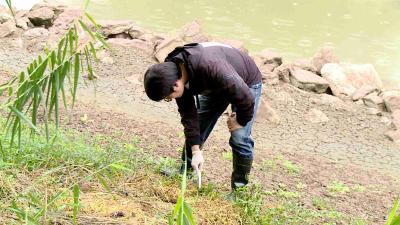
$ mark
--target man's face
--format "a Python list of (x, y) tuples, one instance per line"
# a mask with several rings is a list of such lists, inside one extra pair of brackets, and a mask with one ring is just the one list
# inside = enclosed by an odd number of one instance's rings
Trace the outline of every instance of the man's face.
[(182, 97), (184, 91), (184, 87), (183, 80), (181, 77), (180, 79), (176, 81), (173, 87), (173, 89), (174, 91), (167, 97), (163, 100), (170, 101), (172, 101), (170, 100)]

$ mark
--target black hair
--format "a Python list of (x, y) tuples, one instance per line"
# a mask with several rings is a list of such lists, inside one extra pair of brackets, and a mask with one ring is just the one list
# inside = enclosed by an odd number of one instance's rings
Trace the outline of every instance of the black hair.
[(159, 101), (170, 95), (173, 91), (173, 87), (175, 83), (181, 76), (180, 70), (178, 66), (173, 62), (164, 62), (162, 63), (156, 64), (149, 67), (145, 74), (144, 79), (144, 85), (145, 91), (147, 95), (151, 100), (155, 101)]

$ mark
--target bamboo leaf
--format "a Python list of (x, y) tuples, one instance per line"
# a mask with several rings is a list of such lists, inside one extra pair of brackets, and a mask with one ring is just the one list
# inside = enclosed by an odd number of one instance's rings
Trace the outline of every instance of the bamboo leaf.
[(183, 209), (184, 213), (187, 218), (188, 221), (190, 225), (194, 225), (196, 224), (193, 217), (192, 211), (189, 205), (185, 202), (183, 202)]
[(46, 207), (42, 207), (35, 215), (35, 216), (32, 218), (37, 219), (41, 216), (42, 216), (45, 211), (45, 209), (52, 205), (61, 197), (64, 192), (62, 191), (58, 192), (57, 191), (57, 195), (56, 193), (52, 198), (50, 198), (46, 204)]
[(106, 48), (110, 48), (108, 44), (106, 42), (103, 36), (97, 33), (95, 35), (98, 41), (100, 41), (104, 47), (105, 46)]
[(73, 83), (72, 96), (73, 98), (72, 103), (72, 107), (73, 107), (76, 100), (76, 95), (78, 83), (79, 77), (80, 66), (80, 62), (79, 55), (77, 55), (75, 56), (74, 69), (74, 74)]
[(392, 222), (394, 221), (396, 212), (397, 212), (399, 205), (399, 200), (398, 198), (395, 202), (393, 207), (388, 217), (388, 219), (386, 223), (386, 225), (390, 225), (394, 224)]
[(99, 26), (98, 25), (95, 21), (91, 15), (86, 12), (85, 13), (86, 16), (96, 28), (97, 30)]
[(96, 38), (94, 34), (93, 33), (82, 20), (79, 20), (79, 22), (82, 28), (90, 35), (93, 40), (96, 40)]
[(88, 7), (90, 0), (85, 0), (84, 7), (85, 12), (86, 11)]
[(68, 31), (69, 43), (69, 50), (70, 55), (74, 55), (73, 54), (75, 51), (75, 46), (74, 42), (75, 43), (74, 33), (73, 29), (76, 27), (72, 28), (70, 28), (69, 33)]
[(99, 59), (97, 58), (96, 51), (92, 42), (89, 43), (90, 47), (90, 50), (93, 56), (93, 58), (97, 61), (95, 62), (99, 62)]
[(63, 50), (62, 46), (64, 45), (64, 42), (66, 38), (65, 37), (61, 39), (58, 44), (57, 53), (57, 64), (61, 64), (62, 62), (62, 58)]
[(92, 69), (92, 65), (90, 59), (91, 61), (89, 51), (87, 47), (86, 46), (84, 51), (85, 53), (85, 57), (87, 65), (88, 73), (88, 78), (89, 80), (93, 80), (94, 78), (94, 74)]
[(398, 214), (394, 219), (391, 224), (392, 225), (400, 225), (400, 214)]
[(2, 161), (5, 162), (6, 162), (6, 156), (4, 151), (3, 146), (1, 139), (0, 140), (0, 151), (2, 155)]
[(111, 190), (108, 185), (103, 176), (99, 174), (96, 175), (96, 176), (100, 183), (106, 191), (110, 193), (111, 191)]
[(31, 120), (33, 125), (35, 125), (36, 127), (37, 121), (37, 114), (39, 106), (40, 100), (40, 96), (37, 92), (36, 90), (32, 101), (33, 103)]
[(77, 219), (79, 208), (79, 202), (80, 190), (78, 184), (75, 184), (73, 188), (73, 196), (74, 200), (73, 209), (73, 214), (74, 224), (77, 224)]
[(110, 167), (114, 168), (118, 170), (129, 171), (129, 172), (132, 171), (132, 170), (122, 165), (113, 163), (109, 165), (111, 166)]
[(12, 7), (12, 1), (10, 0), (5, 0), (8, 7), (11, 13), (15, 20), (15, 13)]
[(64, 88), (65, 79), (69, 71), (70, 65), (71, 64), (67, 61), (66, 61), (63, 66), (61, 71), (59, 81), (59, 85), (58, 85), (61, 91), (63, 103), (64, 103), (64, 106), (67, 110), (67, 103)]
[(15, 113), (18, 117), (19, 118), (24, 121), (33, 129), (37, 132), (39, 133), (39, 129), (33, 124), (32, 123), (29, 119), (27, 119), (25, 115), (13, 106), (9, 106), (9, 109)]

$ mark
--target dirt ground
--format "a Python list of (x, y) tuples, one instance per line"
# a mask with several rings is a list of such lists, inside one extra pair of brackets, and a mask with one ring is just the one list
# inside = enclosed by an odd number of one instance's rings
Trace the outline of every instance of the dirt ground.
[[(286, 191), (299, 192), (299, 199), (306, 207), (313, 207), (313, 198), (323, 198), (338, 211), (360, 218), (364, 218), (372, 224), (382, 224), (395, 198), (399, 193), (400, 175), (400, 148), (387, 139), (383, 134), (388, 128), (383, 118), (390, 115), (377, 116), (368, 114), (366, 108), (357, 104), (343, 102), (327, 95), (320, 95), (304, 92), (285, 83), (270, 87), (267, 83), (264, 87), (263, 99), (277, 112), (279, 122), (267, 120), (264, 106), (261, 106), (258, 118), (254, 126), (253, 135), (256, 143), (255, 150), (255, 164), (252, 173), (253, 182), (259, 183), (265, 191), (279, 191), (283, 186)], [(70, 116), (71, 121), (66, 125), (80, 130), (108, 134), (120, 139), (136, 134), (141, 140), (140, 144), (148, 153), (157, 156), (179, 158), (179, 150), (184, 140), (179, 116), (174, 102), (151, 102), (145, 95), (141, 81), (143, 74), (147, 67), (155, 62), (153, 58), (145, 53), (132, 47), (113, 46), (112, 56), (114, 63), (110, 65), (101, 63), (96, 68), (97, 78), (95, 92), (92, 86), (81, 86), (78, 96), (79, 103)], [(229, 157), (230, 149), (228, 143), (229, 133), (225, 123), (226, 119), (224, 114), (205, 145), (205, 182), (215, 182), (229, 190), (230, 183), (231, 163)], [(9, 45), (11, 40), (2, 39), (0, 46), (0, 75), (8, 71), (18, 71), (30, 61), (33, 54)], [(311, 123), (306, 119), (308, 111), (315, 108), (320, 110), (326, 114), (330, 121), (322, 123)], [(340, 183), (351, 189), (345, 193), (333, 194), (331, 186), (335, 183)], [(269, 204), (273, 205), (275, 201), (271, 198)], [(295, 165), (295, 169), (290, 170), (290, 165)]]

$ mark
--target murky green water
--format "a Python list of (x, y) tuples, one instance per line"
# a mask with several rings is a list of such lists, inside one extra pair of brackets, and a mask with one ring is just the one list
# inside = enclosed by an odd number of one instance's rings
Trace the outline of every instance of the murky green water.
[[(281, 1), (259, 0), (153, 0), (91, 0), (89, 10), (97, 19), (132, 19), (140, 25), (157, 31), (171, 33), (188, 22), (197, 19), (201, 22), (206, 32), (228, 38), (242, 40), (251, 51), (257, 51), (267, 48), (274, 49), (289, 59), (311, 57), (321, 46), (331, 46), (335, 47), (337, 55), (344, 61), (355, 63), (370, 63), (374, 64), (386, 85), (392, 87), (400, 87), (400, 0), (338, 0), (334, 1), (324, 0), (289, 0)], [(81, 5), (83, 0), (62, 0), (70, 5)]]

